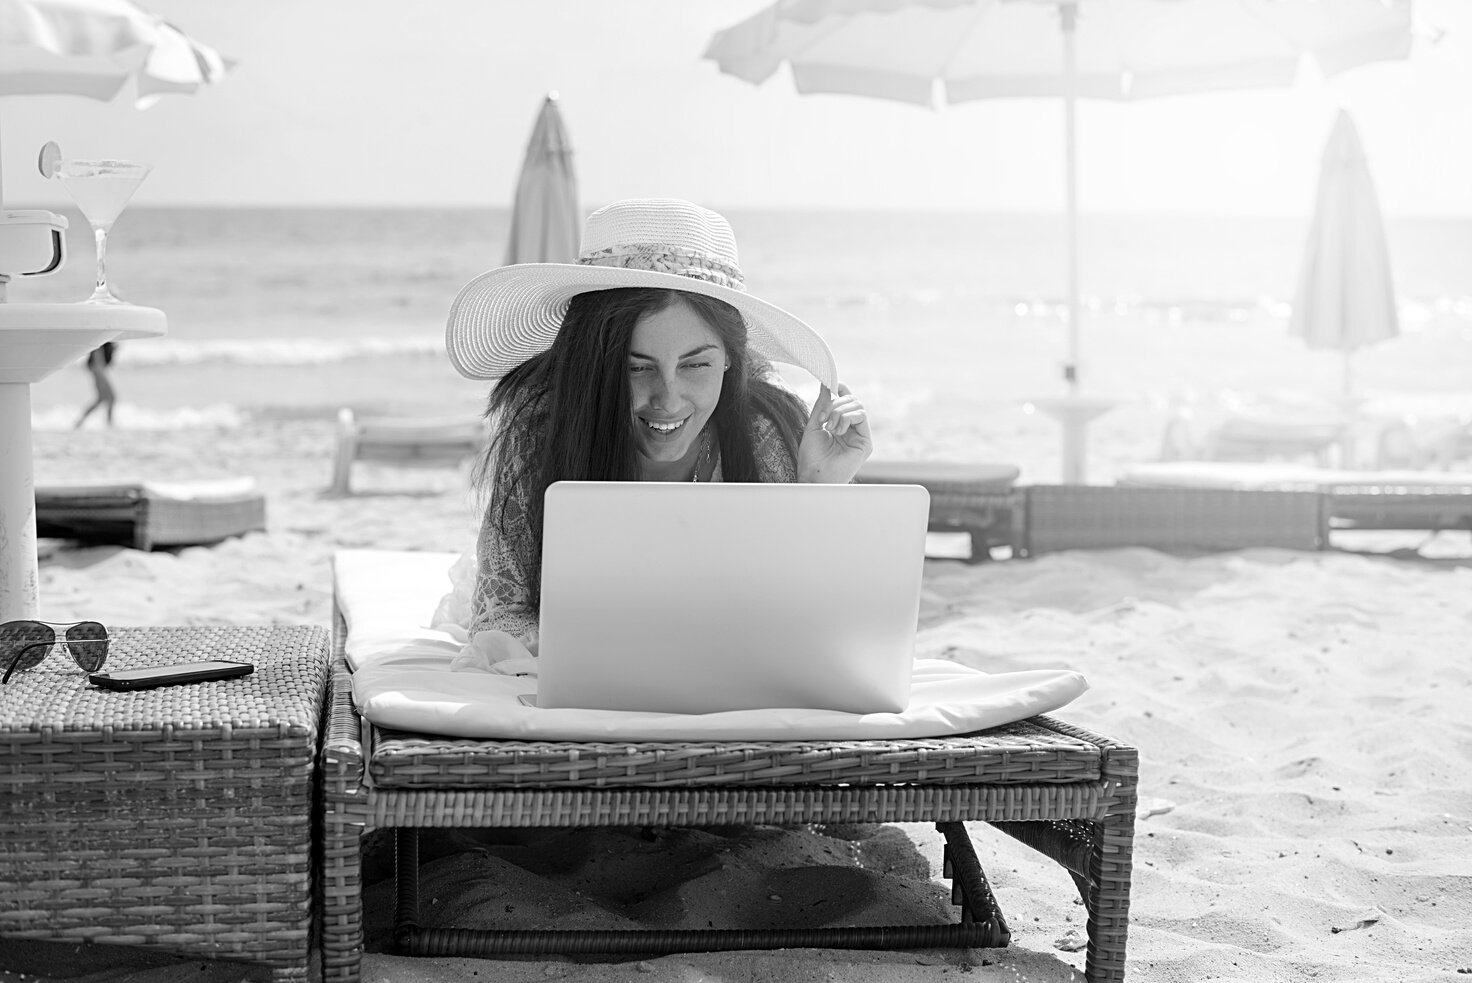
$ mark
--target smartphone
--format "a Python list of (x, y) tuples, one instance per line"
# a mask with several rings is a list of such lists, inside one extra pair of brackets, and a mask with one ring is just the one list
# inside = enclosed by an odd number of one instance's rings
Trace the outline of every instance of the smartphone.
[(89, 679), (95, 686), (115, 690), (135, 690), (155, 687), (224, 679), (248, 675), (254, 671), (253, 664), (229, 661), (202, 661), (196, 662), (90, 674)]

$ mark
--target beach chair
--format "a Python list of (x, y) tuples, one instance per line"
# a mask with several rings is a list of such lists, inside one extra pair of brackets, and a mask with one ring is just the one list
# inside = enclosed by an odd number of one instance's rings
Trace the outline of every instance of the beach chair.
[[(1124, 977), (1138, 764), (1135, 749), (1044, 715), (961, 736), (907, 740), (770, 742), (582, 742), (455, 739), (381, 728), (360, 715), (353, 701), (343, 574), (346, 554), (338, 554), (334, 595), (334, 675), (328, 728), (323, 747), (322, 946), (325, 980), (359, 980), (363, 942), (362, 843), (367, 832), (385, 827), (397, 830), (396, 952), (414, 955), (496, 955), (574, 953), (664, 953), (804, 946), (871, 949), (1002, 946), (1009, 942), (1009, 931), (982, 870), (965, 823), (989, 823), (1055, 860), (1070, 873), (1088, 915), (1087, 981), (1117, 981)], [(441, 827), (707, 826), (935, 822), (945, 837), (944, 866), (961, 919), (948, 925), (751, 930), (526, 931), (424, 927), (419, 924), (416, 829)], [(413, 653), (417, 631), (453, 557), (445, 554), (380, 554), (358, 580), (375, 586), (368, 610), (379, 629)], [(406, 606), (401, 619), (384, 610), (380, 597)]]
[(350, 408), (344, 407), (338, 413), (333, 473), (329, 490), (334, 494), (345, 495), (351, 493), (351, 471), (355, 461), (367, 461), (399, 467), (424, 468), (453, 468), (481, 453), (488, 439), (485, 424), (480, 420), (409, 418), (382, 418), (358, 419)]
[(968, 534), (970, 539), (969, 563), (990, 559), (993, 547), (1010, 545), (1015, 537), (1012, 529), (1017, 497), (1011, 490), (1020, 473), (1019, 468), (1010, 464), (880, 461), (871, 460), (862, 465), (856, 480), (862, 483), (915, 484), (924, 486), (930, 493), (929, 530), (933, 532), (958, 532)]
[(1015, 523), (1014, 556), (1027, 557), (1057, 550), (1144, 547), (1170, 552), (1206, 552), (1258, 547), (1317, 550), (1327, 543), (1328, 523), (1321, 496), (1309, 491), (1073, 485), (1034, 485), (1020, 489), (1019, 517)]
[(90, 544), (117, 544), (143, 550), (210, 544), (266, 528), (266, 499), (250, 477), (184, 481), (90, 482), (40, 485), (35, 489), (37, 536), (75, 540)]
[(1163, 462), (1131, 466), (1118, 477), (1118, 484), (1139, 490), (1214, 491), (1223, 494), (1316, 494), (1322, 502), (1325, 543), (1333, 530), (1472, 530), (1472, 472), (1408, 470), (1347, 470), (1287, 464), (1232, 462)]

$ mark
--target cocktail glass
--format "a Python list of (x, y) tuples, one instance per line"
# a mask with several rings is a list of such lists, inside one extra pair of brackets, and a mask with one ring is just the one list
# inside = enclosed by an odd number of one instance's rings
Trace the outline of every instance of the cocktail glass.
[(92, 228), (96, 244), (97, 264), (96, 287), (86, 303), (122, 304), (127, 302), (111, 293), (107, 282), (105, 259), (107, 238), (114, 222), (151, 169), (150, 165), (136, 162), (104, 159), (100, 160), (70, 160), (61, 163), (56, 173)]

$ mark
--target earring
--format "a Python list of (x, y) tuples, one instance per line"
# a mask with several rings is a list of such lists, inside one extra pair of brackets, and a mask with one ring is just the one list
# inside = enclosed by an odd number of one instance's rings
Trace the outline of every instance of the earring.
[(723, 369), (723, 372), (727, 371), (731, 368), (731, 364), (728, 362), (726, 362)]

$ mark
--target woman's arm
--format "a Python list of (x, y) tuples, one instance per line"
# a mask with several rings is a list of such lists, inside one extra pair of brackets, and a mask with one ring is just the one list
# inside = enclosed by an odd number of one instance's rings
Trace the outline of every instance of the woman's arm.
[(493, 514), (498, 504), (493, 500), (482, 520), (477, 546), (478, 566), (475, 597), (473, 601), (470, 631), (499, 630), (508, 633), (534, 649), (538, 624), (538, 612), (531, 603), (526, 574), (525, 552), (536, 547), (528, 533), (512, 539), (502, 534), (502, 528), (525, 532), (524, 510), (518, 499), (508, 501), (503, 523)]

